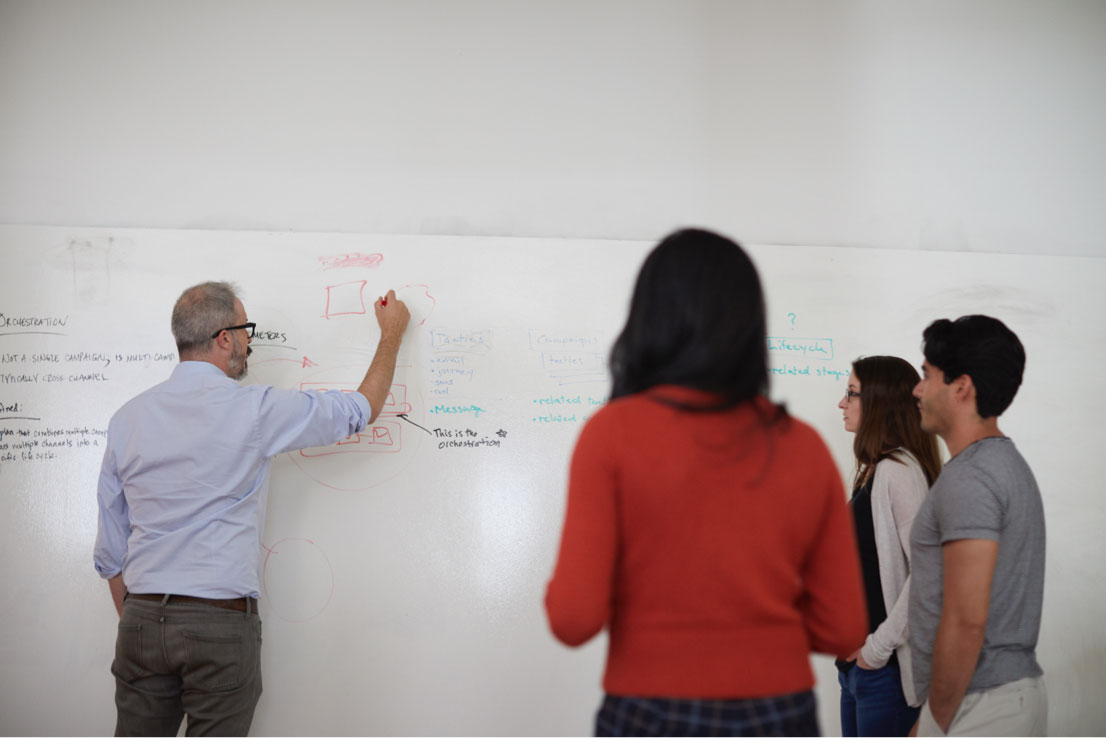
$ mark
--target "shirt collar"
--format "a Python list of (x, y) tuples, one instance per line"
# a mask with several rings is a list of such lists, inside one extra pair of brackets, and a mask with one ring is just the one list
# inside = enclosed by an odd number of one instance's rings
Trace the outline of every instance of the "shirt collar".
[(179, 363), (173, 370), (173, 377), (182, 379), (189, 378), (202, 378), (206, 379), (215, 378), (220, 378), (228, 381), (232, 381), (220, 368), (209, 362), (203, 361), (186, 360)]

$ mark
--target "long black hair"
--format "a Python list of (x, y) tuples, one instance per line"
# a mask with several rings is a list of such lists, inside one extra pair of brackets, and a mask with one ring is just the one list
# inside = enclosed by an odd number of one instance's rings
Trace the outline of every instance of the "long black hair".
[(627, 321), (612, 348), (610, 358), (612, 378), (611, 399), (645, 391), (660, 384), (673, 384), (703, 390), (718, 396), (718, 401), (706, 406), (685, 407), (692, 410), (723, 410), (768, 393), (769, 376), (764, 297), (757, 271), (749, 256), (736, 242), (715, 233), (698, 229), (685, 229), (674, 232), (662, 240), (647, 257), (638, 275)]

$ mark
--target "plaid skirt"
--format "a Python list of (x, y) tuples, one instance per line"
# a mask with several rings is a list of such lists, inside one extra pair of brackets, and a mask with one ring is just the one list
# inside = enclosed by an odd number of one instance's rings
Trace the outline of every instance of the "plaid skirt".
[(606, 696), (596, 717), (595, 734), (599, 736), (816, 736), (820, 734), (817, 718), (816, 701), (812, 690), (800, 693), (765, 698), (713, 700)]

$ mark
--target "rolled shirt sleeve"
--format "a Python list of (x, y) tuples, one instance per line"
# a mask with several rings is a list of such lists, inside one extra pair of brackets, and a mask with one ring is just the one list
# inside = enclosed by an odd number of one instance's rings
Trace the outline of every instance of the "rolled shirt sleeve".
[[(102, 578), (109, 579), (121, 573), (127, 550), (127, 542), (131, 532), (128, 507), (117, 471), (112, 445), (108, 443), (103, 459), (98, 484), (97, 500), (98, 504), (98, 528), (96, 542), (94, 548), (94, 566)], [(112, 432), (109, 427), (109, 439)]]
[(369, 401), (359, 391), (319, 390), (298, 391), (265, 386), (261, 391), (257, 416), (257, 427), (264, 455), (271, 457), (290, 450), (330, 445), (364, 430), (372, 413)]

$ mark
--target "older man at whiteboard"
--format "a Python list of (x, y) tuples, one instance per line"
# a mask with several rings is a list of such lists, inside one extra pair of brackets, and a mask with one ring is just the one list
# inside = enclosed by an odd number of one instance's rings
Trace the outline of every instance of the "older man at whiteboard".
[(185, 290), (173, 309), (172, 328), (181, 360), (168, 380), (130, 399), (111, 419), (98, 487), (99, 525), (94, 555), (95, 569), (107, 580), (120, 617), (113, 671), (116, 679), (117, 735), (174, 735), (187, 714), (187, 735), (246, 735), (262, 688), (260, 670), (261, 625), (257, 613), (260, 553), (271, 458), (285, 451), (334, 443), (371, 425), (386, 400), (409, 311), (392, 291), (374, 304), (381, 335), (375, 355), (357, 392), (285, 390), (261, 385), (243, 386), (233, 381), (245, 375), (254, 328), (232, 284), (210, 281)]

